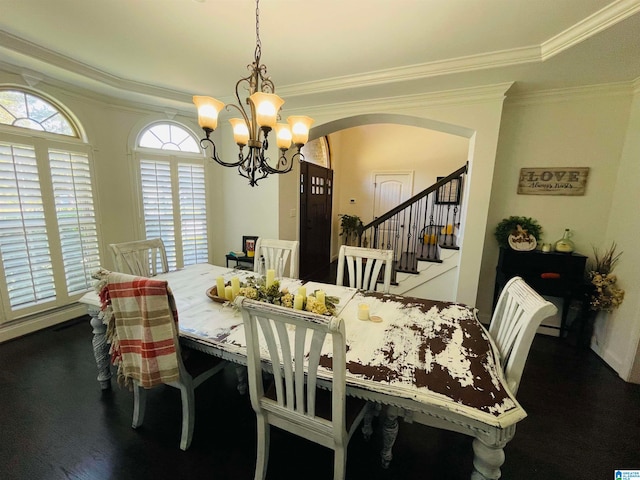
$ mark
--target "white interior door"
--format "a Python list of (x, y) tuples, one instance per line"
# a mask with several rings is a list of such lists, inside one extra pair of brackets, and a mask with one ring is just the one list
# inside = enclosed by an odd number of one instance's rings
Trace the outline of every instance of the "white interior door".
[(374, 190), (374, 205), (373, 218), (377, 218), (406, 200), (412, 196), (413, 182), (413, 172), (374, 172), (373, 176)]
[[(373, 217), (375, 219), (407, 200), (412, 196), (413, 184), (413, 172), (374, 172), (373, 176), (374, 188), (374, 208)], [(379, 227), (379, 248), (390, 248), (394, 249), (392, 239), (397, 231), (396, 218), (392, 218)]]

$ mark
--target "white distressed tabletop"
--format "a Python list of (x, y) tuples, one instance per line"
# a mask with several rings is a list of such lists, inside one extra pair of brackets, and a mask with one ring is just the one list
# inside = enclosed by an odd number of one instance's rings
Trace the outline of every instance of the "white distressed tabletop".
[[(336, 314), (345, 321), (347, 348), (347, 385), (378, 393), (407, 399), (456, 413), (492, 426), (503, 428), (516, 423), (527, 415), (505, 386), (497, 357), (487, 333), (477, 319), (475, 309), (465, 305), (375, 293), (359, 292), (351, 288), (313, 282), (305, 284), (308, 293), (321, 288), (327, 295), (339, 298)], [(168, 281), (176, 301), (181, 335), (220, 350), (241, 355), (247, 354), (241, 314), (233, 307), (212, 301), (205, 292), (216, 284), (216, 278), (221, 275), (227, 283), (235, 275), (242, 281), (255, 273), (205, 264), (199, 264), (157, 276)], [(382, 319), (380, 323), (359, 320), (356, 315), (360, 303), (368, 303), (371, 314)], [(295, 294), (302, 281), (284, 278), (280, 286)], [(88, 305), (100, 306), (98, 296), (90, 291), (80, 301)], [(330, 348), (328, 343), (321, 363), (326, 369), (331, 367)]]

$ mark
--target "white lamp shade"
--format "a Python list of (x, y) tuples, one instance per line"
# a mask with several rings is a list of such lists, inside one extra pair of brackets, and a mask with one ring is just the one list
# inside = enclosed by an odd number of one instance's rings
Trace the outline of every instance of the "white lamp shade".
[(292, 140), (292, 134), (289, 125), (280, 123), (275, 126), (276, 131), (277, 143), (278, 148), (286, 150), (291, 146)]
[(225, 104), (211, 97), (203, 96), (193, 96), (193, 102), (196, 106), (198, 111), (198, 121), (201, 128), (209, 128), (214, 131), (217, 127), (219, 112), (224, 108)]
[(277, 122), (277, 117), (280, 109), (284, 102), (278, 95), (261, 92), (256, 92), (249, 97), (255, 108), (256, 118), (256, 123), (261, 127), (265, 127), (274, 128)]
[(296, 145), (304, 145), (308, 141), (310, 125), (315, 121), (309, 117), (305, 116), (291, 116), (286, 119), (291, 129), (293, 143)]
[(229, 120), (233, 128), (234, 137), (235, 143), (241, 146), (245, 146), (248, 142), (250, 136), (248, 127), (246, 123), (243, 119), (237, 118), (233, 118)]

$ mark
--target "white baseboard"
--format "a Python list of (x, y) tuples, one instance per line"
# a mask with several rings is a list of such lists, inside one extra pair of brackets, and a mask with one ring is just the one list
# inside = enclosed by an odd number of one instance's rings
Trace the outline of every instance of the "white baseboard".
[[(53, 311), (44, 313), (22, 319), (0, 326), (0, 343), (46, 328), (83, 316), (87, 314), (87, 306), (83, 304), (76, 304)], [(88, 335), (92, 331), (89, 323), (87, 323)]]

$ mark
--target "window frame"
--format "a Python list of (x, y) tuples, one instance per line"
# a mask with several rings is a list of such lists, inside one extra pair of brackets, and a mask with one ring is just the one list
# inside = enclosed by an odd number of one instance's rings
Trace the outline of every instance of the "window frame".
[(98, 238), (98, 248), (100, 259), (104, 258), (102, 243), (99, 199), (97, 194), (95, 164), (92, 153), (92, 147), (80, 139), (64, 135), (1, 124), (0, 129), (0, 141), (17, 145), (29, 146), (34, 148), (45, 217), (45, 222), (54, 277), (56, 293), (54, 299), (13, 310), (10, 301), (4, 267), (0, 260), (0, 308), (4, 316), (4, 321), (0, 321), (0, 325), (34, 315), (44, 313), (53, 309), (62, 308), (69, 306), (78, 301), (90, 288), (85, 291), (73, 294), (68, 294), (65, 269), (59, 231), (51, 172), (49, 166), (49, 150), (58, 150), (87, 156), (91, 180), (92, 198)]
[[(153, 161), (166, 162), (170, 163), (171, 179), (171, 184), (173, 199), (174, 233), (176, 241), (176, 268), (184, 268), (184, 257), (181, 226), (176, 219), (177, 214), (179, 219), (180, 205), (176, 194), (179, 190), (178, 165), (186, 163), (202, 166), (204, 173), (207, 245), (207, 261), (211, 261), (212, 254), (211, 243), (212, 235), (210, 194), (210, 169), (203, 151), (200, 146), (199, 137), (187, 126), (174, 120), (157, 120), (147, 124), (138, 130), (133, 148), (133, 155), (134, 161), (131, 162), (132, 174), (135, 183), (134, 188), (136, 193), (135, 197), (138, 215), (137, 234), (140, 239), (146, 238), (146, 231), (144, 213), (144, 204), (140, 166), (142, 161)], [(188, 132), (196, 141), (200, 152), (188, 152), (140, 147), (139, 142), (146, 130), (160, 124), (166, 124), (178, 126)]]

